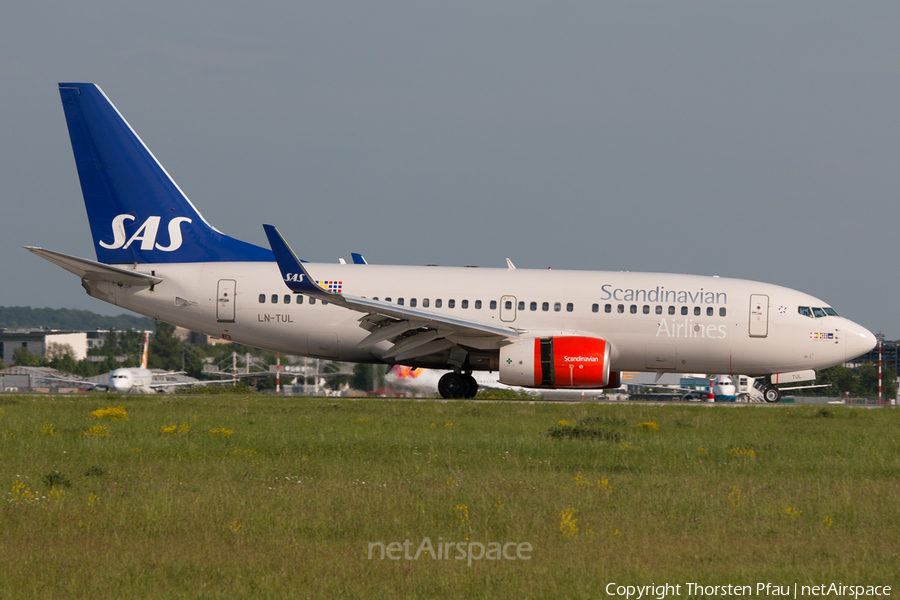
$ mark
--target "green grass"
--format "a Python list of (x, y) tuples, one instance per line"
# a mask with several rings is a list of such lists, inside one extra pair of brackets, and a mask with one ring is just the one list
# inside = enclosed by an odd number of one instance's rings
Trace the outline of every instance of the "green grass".
[[(43, 396), (0, 396), (0, 550), (0, 598), (68, 597), (105, 598), (321, 597), (598, 598), (608, 583), (821, 584), (900, 585), (896, 558), (900, 550), (900, 411), (839, 407), (677, 406), (358, 400), (249, 396)], [(531, 560), (455, 560), (421, 556), (416, 560), (368, 559), (369, 544), (412, 541), (412, 554), (425, 536), (433, 542), (530, 543)], [(128, 421), (90, 418), (93, 410), (119, 405), (127, 409)], [(83, 435), (97, 424), (109, 429), (106, 438)]]

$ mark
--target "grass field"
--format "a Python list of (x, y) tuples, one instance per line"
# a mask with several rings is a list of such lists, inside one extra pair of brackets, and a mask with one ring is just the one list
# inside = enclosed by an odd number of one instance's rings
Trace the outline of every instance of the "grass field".
[(261, 396), (0, 396), (0, 487), (5, 500), (0, 511), (0, 598), (306, 598), (380, 597), (495, 598), (605, 598), (607, 585), (682, 584), (679, 597), (688, 598), (686, 585), (818, 584), (891, 585), (894, 597), (900, 584), (900, 410), (835, 407), (623, 405), (543, 403), (344, 400)]

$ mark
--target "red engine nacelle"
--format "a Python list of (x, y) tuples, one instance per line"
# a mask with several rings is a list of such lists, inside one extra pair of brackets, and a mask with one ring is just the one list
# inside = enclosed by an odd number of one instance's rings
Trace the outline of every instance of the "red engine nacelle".
[(500, 382), (507, 385), (552, 388), (596, 388), (619, 387), (621, 379), (619, 373), (610, 371), (610, 345), (605, 339), (577, 336), (557, 336), (522, 340), (500, 348)]

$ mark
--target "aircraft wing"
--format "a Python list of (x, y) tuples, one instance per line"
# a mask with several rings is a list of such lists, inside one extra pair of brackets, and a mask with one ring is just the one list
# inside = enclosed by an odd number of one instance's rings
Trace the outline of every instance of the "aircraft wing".
[(511, 327), (493, 325), (472, 320), (455, 317), (433, 311), (399, 305), (383, 301), (329, 291), (315, 281), (274, 226), (264, 224), (265, 231), (286, 285), (292, 291), (368, 315), (377, 315), (385, 318), (376, 322), (367, 316), (361, 319), (361, 324), (372, 326), (372, 333), (359, 344), (362, 349), (382, 341), (394, 339), (412, 330), (414, 335), (402, 337), (384, 356), (388, 358), (395, 357), (398, 361), (444, 350), (454, 345), (446, 337), (494, 337), (503, 340), (520, 338), (519, 331)]
[(74, 379), (48, 373), (29, 367), (20, 367), (33, 373), (36, 377), (41, 379), (71, 384), (76, 387), (83, 388), (88, 388), (96, 390), (108, 390), (108, 385), (103, 383), (97, 383), (84, 379)]
[(42, 248), (25, 246), (24, 248), (37, 255), (88, 281), (106, 281), (120, 285), (133, 286), (150, 286), (163, 282), (162, 278), (132, 270), (120, 268)]

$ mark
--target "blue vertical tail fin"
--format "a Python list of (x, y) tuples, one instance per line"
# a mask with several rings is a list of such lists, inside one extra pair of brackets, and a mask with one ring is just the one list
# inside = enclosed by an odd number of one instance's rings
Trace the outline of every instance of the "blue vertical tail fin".
[(271, 250), (232, 238), (218, 231), (205, 220), (98, 86), (90, 83), (60, 83), (59, 88), (98, 261), (107, 264), (235, 261), (275, 261)]

